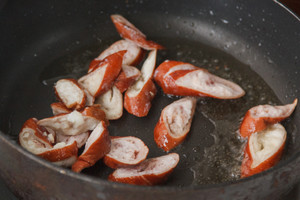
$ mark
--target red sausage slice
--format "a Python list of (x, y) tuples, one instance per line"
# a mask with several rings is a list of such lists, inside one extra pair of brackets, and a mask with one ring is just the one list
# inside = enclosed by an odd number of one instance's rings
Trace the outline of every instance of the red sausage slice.
[(88, 133), (90, 132), (84, 132), (86, 133), (82, 133), (78, 135), (70, 136), (65, 135), (61, 134), (56, 134), (56, 142), (58, 143), (62, 142), (67, 143), (74, 143), (72, 142), (76, 141), (77, 147), (80, 148), (84, 145), (85, 145), (86, 142), (90, 134)]
[(38, 121), (38, 125), (46, 127), (52, 129), (60, 134), (67, 135), (78, 135), (80, 134), (94, 129), (99, 123), (101, 121), (105, 118), (105, 114), (101, 109), (94, 107), (88, 107), (84, 109), (82, 113), (79, 112), (75, 110), (73, 112), (66, 114), (62, 114), (47, 118)]
[(145, 160), (148, 154), (149, 150), (147, 146), (138, 138), (132, 136), (128, 136), (126, 137), (117, 137), (111, 138), (111, 149), (109, 153), (105, 155), (104, 159), (103, 160), (105, 164), (111, 168), (115, 169), (115, 168), (131, 166), (136, 165), (140, 163)]
[[(60, 102), (55, 102), (50, 105), (52, 110), (53, 115), (65, 114), (68, 113), (72, 112), (72, 109), (67, 108), (64, 103)], [(84, 90), (86, 97), (86, 106), (93, 106), (95, 100), (93, 96), (90, 95), (88, 91)]]
[(123, 57), (126, 52), (127, 51), (121, 51), (116, 53), (115, 53), (107, 57), (89, 73), (78, 80), (82, 87), (86, 89), (93, 97), (96, 97), (104, 93), (111, 88), (115, 80), (119, 74), (121, 70), (122, 66), (122, 61)]
[(293, 103), (281, 106), (262, 105), (256, 106), (248, 110), (241, 124), (240, 129), (240, 133), (242, 137), (247, 137), (251, 135), (253, 133), (258, 132), (263, 130), (270, 124), (274, 124), (279, 122), (285, 119), (290, 116), (293, 112), (297, 104), (298, 99), (295, 99)]
[(196, 105), (196, 99), (191, 97), (185, 97), (174, 102), (167, 106), (163, 109), (159, 120), (154, 130), (154, 139), (158, 146), (166, 151), (168, 151), (172, 149), (184, 141), (185, 138), (190, 130), (191, 125)]
[(195, 66), (188, 63), (179, 62), (175, 61), (165, 61), (157, 68), (154, 75), (154, 79), (163, 90), (167, 94), (182, 96), (206, 96), (221, 99), (235, 99), (240, 97), (244, 95), (245, 93), (241, 87), (234, 83), (214, 75), (210, 73), (206, 70)]
[(109, 125), (109, 121), (107, 120), (105, 112), (102, 110), (100, 105), (98, 104), (94, 104), (94, 105), (86, 107), (85, 108), (81, 113), (82, 113), (82, 115), (96, 119), (100, 121), (104, 121), (107, 126)]
[(280, 160), (284, 147), (286, 139), (286, 131), (284, 127), (280, 124), (273, 124), (275, 125), (270, 125), (262, 131), (254, 133), (249, 137), (247, 145), (245, 151), (244, 157), (241, 168), (241, 177), (247, 177), (261, 172), (270, 168), (276, 164)]
[(110, 55), (119, 51), (126, 50), (127, 50), (123, 58), (123, 60), (122, 64), (125, 65), (129, 65), (136, 66), (142, 59), (144, 55), (144, 50), (142, 49), (134, 43), (130, 41), (126, 40), (120, 40), (114, 43), (100, 54), (95, 60), (102, 60), (106, 57)]
[(143, 117), (147, 115), (151, 107), (151, 102), (154, 97), (155, 96), (157, 91), (155, 85), (152, 80), (152, 77), (156, 62), (156, 50), (154, 50), (149, 53), (148, 57), (144, 63), (141, 70), (141, 75), (137, 81), (126, 91), (124, 101), (124, 108), (130, 113), (134, 115), (139, 117)]
[(103, 94), (98, 97), (97, 98), (95, 102), (96, 104), (100, 104), (102, 109), (105, 113), (107, 119), (110, 120), (115, 120), (120, 118), (123, 114), (123, 96), (122, 94), (116, 86), (113, 86), (112, 88)]
[(67, 108), (62, 102), (54, 102), (56, 103), (52, 103), (50, 106), (52, 110), (54, 116), (55, 115), (64, 114), (72, 112), (72, 110)]
[(74, 142), (68, 143), (60, 142), (53, 146), (53, 148), (46, 150), (43, 152), (39, 154), (36, 154), (40, 157), (53, 163), (57, 165), (62, 166), (68, 167), (73, 165), (77, 158), (78, 148), (75, 140)]
[(72, 169), (75, 172), (80, 172), (84, 169), (92, 166), (106, 154), (110, 151), (111, 143), (111, 142), (108, 131), (104, 122), (102, 120), (92, 132), (86, 143), (85, 148), (83, 152), (79, 157), (75, 163), (73, 164)]
[(145, 35), (138, 29), (126, 19), (123, 16), (115, 14), (116, 15), (111, 15), (111, 18), (117, 30), (122, 38), (129, 40), (133, 42), (144, 49), (149, 50), (159, 49), (163, 49), (164, 47), (152, 41), (147, 40)]
[(49, 139), (53, 142), (53, 135), (45, 128), (37, 124), (37, 120), (35, 118), (31, 118), (25, 122), (23, 126), (19, 135), (19, 141), (22, 147), (23, 147), (30, 152), (51, 162), (57, 165), (64, 166), (69, 166), (74, 163), (77, 157), (77, 153), (78, 149), (75, 142), (69, 143), (68, 144), (64, 143), (58, 143), (54, 146), (50, 143)]
[(141, 72), (135, 67), (130, 66), (126, 65), (123, 65), (122, 68), (122, 70), (115, 82), (115, 86), (119, 89), (121, 93), (125, 92), (129, 87), (137, 81), (141, 74)]
[(111, 181), (130, 184), (139, 185), (156, 185), (166, 181), (168, 177), (177, 165), (179, 161), (179, 155), (176, 153), (170, 153), (170, 154), (163, 156), (155, 158), (148, 159), (144, 161), (138, 165), (134, 167), (126, 168), (121, 168), (117, 169), (107, 178)]
[(69, 109), (79, 109), (83, 108), (86, 104), (86, 96), (84, 91), (79, 85), (75, 79), (62, 79), (58, 81), (57, 81), (54, 87), (56, 95), (61, 102)]
[(24, 123), (22, 128), (19, 134), (19, 141), (20, 145), (30, 152), (36, 154), (43, 151), (45, 147), (46, 148), (52, 148), (52, 144), (49, 140), (48, 137), (49, 133), (44, 127), (40, 126), (37, 124), (38, 120), (34, 118), (30, 118)]

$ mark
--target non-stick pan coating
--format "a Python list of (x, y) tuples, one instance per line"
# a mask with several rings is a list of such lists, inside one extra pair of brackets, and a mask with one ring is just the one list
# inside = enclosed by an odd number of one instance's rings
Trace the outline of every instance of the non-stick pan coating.
[[(158, 64), (167, 59), (186, 61), (207, 69), (213, 73), (237, 83), (247, 92), (245, 97), (235, 100), (219, 100), (200, 98), (198, 104), (191, 132), (184, 143), (171, 151), (180, 153), (180, 163), (165, 186), (149, 188), (126, 186), (103, 181), (111, 171), (100, 162), (93, 167), (84, 171), (82, 175), (75, 175), (70, 171), (55, 167), (41, 160), (42, 165), (34, 160), (18, 146), (10, 146), (0, 149), (5, 155), (0, 163), (4, 166), (1, 174), (20, 196), (37, 198), (43, 193), (47, 195), (54, 188), (55, 195), (59, 193), (58, 197), (63, 197), (62, 190), (55, 188), (58, 184), (67, 185), (66, 193), (83, 199), (85, 194), (94, 198), (98, 190), (98, 197), (104, 199), (137, 197), (147, 190), (149, 199), (156, 193), (162, 195), (162, 199), (169, 195), (184, 199), (187, 191), (189, 195), (218, 196), (223, 191), (224, 195), (242, 197), (246, 195), (257, 196), (270, 195), (268, 191), (277, 188), (279, 193), (285, 190), (296, 181), (300, 173), (294, 170), (295, 176), (290, 172), (297, 167), (297, 151), (299, 134), (297, 128), (299, 123), (298, 108), (291, 118), (284, 123), (289, 135), (283, 160), (275, 168), (247, 180), (237, 181), (243, 143), (238, 137), (237, 129), (243, 115), (249, 108), (258, 104), (277, 104), (290, 103), (294, 98), (299, 97), (298, 60), (300, 45), (300, 26), (298, 21), (274, 2), (214, 1), (137, 1), (133, 2), (119, 1), (80, 1), (71, 3), (62, 1), (24, 2), (11, 1), (6, 3), (0, 14), (1, 42), (0, 52), (1, 68), (0, 90), (1, 98), (0, 112), (1, 130), (6, 134), (5, 138), (16, 142), (18, 133), (24, 121), (31, 117), (42, 118), (51, 116), (50, 104), (55, 100), (52, 85), (60, 78), (68, 77), (77, 78), (86, 73), (89, 62), (110, 44), (120, 38), (109, 18), (110, 14), (121, 13), (138, 27), (151, 39), (164, 45), (166, 49), (158, 53)], [(149, 158), (165, 154), (162, 150), (157, 147), (153, 139), (153, 130), (162, 108), (176, 99), (165, 96), (160, 90), (153, 102), (153, 106), (148, 116), (144, 118), (136, 118), (124, 111), (124, 116), (119, 120), (111, 123), (109, 128), (111, 135), (133, 135), (142, 139), (150, 148)], [(19, 171), (18, 166), (29, 172), (33, 170), (38, 177)], [(80, 188), (79, 183), (86, 184), (80, 197), (76, 191)], [(8, 160), (14, 160), (16, 165), (6, 169)], [(27, 185), (20, 182), (20, 178), (14, 178), (20, 173)], [(244, 192), (250, 187), (259, 193)], [(261, 189), (258, 184), (262, 179), (265, 184)], [(289, 180), (285, 188), (282, 180)], [(135, 196), (128, 195), (131, 191), (135, 191)], [(51, 180), (44, 183), (42, 178)], [(91, 183), (95, 188), (87, 188)]]

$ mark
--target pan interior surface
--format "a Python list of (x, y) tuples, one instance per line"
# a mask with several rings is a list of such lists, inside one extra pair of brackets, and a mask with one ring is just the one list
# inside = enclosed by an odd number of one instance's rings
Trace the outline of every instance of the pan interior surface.
[[(157, 38), (156, 41), (164, 41), (163, 43), (168, 49), (159, 52), (157, 62), (158, 64), (167, 59), (176, 60), (192, 63), (197, 66), (207, 69), (211, 72), (219, 76), (237, 83), (248, 93), (242, 98), (234, 100), (220, 100), (209, 98), (199, 98), (190, 133), (183, 143), (179, 146), (171, 151), (179, 153), (180, 157), (180, 163), (166, 184), (179, 186), (220, 183), (239, 179), (239, 167), (241, 163), (243, 146), (243, 141), (239, 140), (238, 130), (241, 119), (248, 109), (256, 105), (263, 104), (281, 104), (272, 90), (263, 80), (259, 75), (252, 71), (250, 67), (238, 61), (231, 56), (221, 51), (207, 46), (197, 41), (185, 39)], [(35, 81), (31, 83), (34, 88), (41, 88), (38, 93), (32, 95), (30, 102), (31, 109), (26, 115), (30, 115), (32, 112), (32, 117), (37, 117), (35, 113), (45, 113), (38, 117), (39, 119), (52, 116), (49, 105), (56, 100), (54, 95), (53, 88), (54, 83), (62, 78), (79, 78), (87, 72), (89, 62), (102, 50), (118, 38), (110, 39), (103, 39), (102, 43), (96, 46), (85, 46), (77, 51), (66, 54), (53, 61), (47, 66), (38, 66), (42, 69), (40, 74), (32, 74), (31, 77)], [(114, 136), (136, 136), (142, 139), (150, 149), (149, 157), (153, 157), (167, 154), (158, 148), (153, 139), (153, 130), (159, 118), (161, 110), (166, 106), (178, 98), (165, 95), (160, 89), (158, 94), (153, 101), (153, 105), (148, 116), (143, 118), (134, 117), (125, 111), (121, 119), (115, 121), (111, 121), (109, 128), (110, 134)], [(84, 171), (84, 173), (106, 179), (112, 171), (108, 168), (100, 161), (93, 167)], [(22, 92), (26, 99), (32, 89), (31, 87), (25, 88), (22, 84), (16, 87), (23, 87)], [(44, 101), (42, 103), (35, 99), (37, 95)], [(18, 119), (18, 126), (20, 127), (24, 120)], [(16, 137), (19, 132), (11, 132), (12, 136)], [(12, 105), (18, 102), (11, 101)]]
[[(258, 74), (261, 70), (255, 64), (258, 59), (252, 62), (254, 55), (262, 55), (261, 51), (251, 47), (251, 42), (246, 42), (234, 33), (226, 42), (219, 46), (210, 45), (206, 39), (210, 38), (216, 42), (225, 35), (230, 34), (230, 30), (226, 30), (223, 26), (231, 22), (226, 19), (219, 21), (222, 25), (212, 31), (210, 22), (205, 22), (205, 18), (197, 18), (192, 16), (179, 18), (171, 14), (165, 15), (166, 11), (162, 11), (157, 14), (126, 13), (123, 15), (144, 32), (152, 40), (164, 45), (166, 49), (158, 52), (157, 65), (167, 59), (187, 62), (206, 69), (212, 73), (239, 84), (246, 92), (245, 96), (239, 99), (231, 100), (220, 100), (209, 98), (198, 98), (196, 111), (190, 132), (183, 143), (170, 152), (177, 152), (180, 156), (179, 164), (165, 185), (181, 187), (185, 186), (214, 184), (234, 181), (239, 179), (239, 169), (243, 155), (243, 148), (246, 142), (239, 138), (238, 128), (242, 118), (248, 109), (254, 106), (262, 104), (280, 105), (284, 103), (277, 93), (283, 92), (275, 85), (271, 85), (274, 74), (266, 72)], [(16, 52), (16, 59), (12, 61), (7, 61), (8, 67), (3, 75), (6, 87), (1, 89), (2, 99), (0, 118), (2, 122), (0, 129), (9, 136), (12, 140), (17, 141), (17, 137), (22, 125), (28, 118), (33, 117), (40, 119), (52, 116), (50, 104), (56, 101), (53, 88), (53, 84), (61, 78), (79, 78), (87, 72), (89, 62), (103, 50), (115, 41), (121, 39), (115, 31), (108, 14), (101, 13), (99, 18), (88, 15), (79, 23), (83, 25), (86, 19), (92, 21), (84, 27), (79, 28), (72, 24), (65, 26), (61, 24), (55, 29), (49, 29), (45, 32), (38, 31), (35, 37), (22, 41), (25, 45)], [(159, 149), (153, 140), (153, 131), (163, 108), (178, 98), (165, 95), (157, 85), (158, 91), (148, 116), (143, 118), (134, 117), (125, 111), (121, 119), (111, 122), (109, 129), (110, 134), (114, 136), (136, 136), (143, 140), (150, 150), (148, 157), (154, 157), (166, 154), (163, 150)], [(287, 159), (295, 153), (296, 139), (296, 127), (293, 117), (284, 122), (285, 127), (288, 133), (287, 142), (283, 160)], [(96, 165), (82, 172), (87, 175), (105, 179), (113, 171), (99, 161)], [(242, 55), (239, 59), (229, 53), (228, 48), (235, 52), (240, 50)], [(286, 77), (282, 77), (276, 80), (278, 85), (286, 85)], [(239, 60), (249, 52), (249, 59), (242, 61)], [(156, 33), (150, 28), (157, 23)], [(208, 11), (210, 16), (215, 15), (213, 10)], [(276, 65), (270, 59), (268, 65)], [(143, 22), (149, 21), (148, 26)], [(119, 11), (117, 7), (114, 11)], [(68, 17), (64, 18), (68, 21)]]

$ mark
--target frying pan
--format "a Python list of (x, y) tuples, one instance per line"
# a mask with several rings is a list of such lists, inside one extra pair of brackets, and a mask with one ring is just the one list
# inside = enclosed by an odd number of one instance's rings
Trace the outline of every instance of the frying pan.
[[(21, 199), (170, 199), (276, 199), (289, 190), (300, 180), (299, 123), (299, 108), (295, 111), (291, 118), (283, 123), (288, 132), (286, 147), (282, 160), (274, 167), (264, 172), (245, 179), (239, 179), (239, 166), (245, 141), (239, 140), (237, 131), (240, 121), (247, 109), (258, 104), (287, 104), (299, 96), (300, 22), (274, 1), (221, 0), (159, 1), (154, 0), (126, 1), (111, 0), (107, 1), (18, 1), (12, 0), (1, 3), (0, 22), (1, 38), (0, 57), (1, 63), (0, 74), (0, 122), (0, 175), (12, 191)], [(109, 16), (116, 13), (121, 14), (138, 27), (151, 39), (165, 46), (167, 50), (159, 51), (158, 64), (167, 59), (186, 61), (207, 69), (220, 76), (238, 83), (247, 93), (243, 98), (235, 100), (219, 100), (200, 98), (190, 134), (184, 143), (172, 151), (179, 153), (181, 159), (178, 166), (165, 184), (152, 187), (132, 186), (105, 181), (111, 171), (100, 162), (78, 175), (67, 169), (55, 166), (27, 152), (18, 145), (17, 138), (20, 129), (25, 120), (31, 117), (40, 119), (51, 116), (50, 103), (56, 101), (53, 92), (53, 83), (61, 78), (69, 77), (77, 78), (86, 73), (89, 62), (114, 41), (120, 38), (110, 20)], [(111, 123), (109, 130), (111, 135), (132, 135), (140, 137), (150, 148), (149, 158), (166, 154), (153, 142), (153, 130), (162, 108), (176, 99), (176, 97), (166, 97), (160, 90), (153, 102), (153, 106), (148, 116), (144, 118), (136, 118), (125, 112), (121, 119)]]

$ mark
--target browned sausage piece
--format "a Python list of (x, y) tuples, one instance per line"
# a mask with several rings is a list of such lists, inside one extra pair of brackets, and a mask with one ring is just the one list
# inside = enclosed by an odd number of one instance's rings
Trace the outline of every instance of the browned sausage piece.
[(122, 66), (122, 61), (123, 57), (126, 52), (127, 51), (120, 51), (118, 52), (110, 55), (103, 60), (100, 64), (93, 68), (93, 70), (87, 74), (81, 77), (78, 81), (82, 87), (88, 91), (93, 97), (96, 97), (104, 93), (110, 89), (113, 85), (115, 80), (118, 76), (121, 70)]
[(247, 145), (245, 149), (244, 157), (241, 168), (241, 177), (248, 177), (266, 170), (272, 167), (277, 163), (278, 163), (280, 159), (284, 149), (287, 134), (285, 129), (280, 123), (272, 125), (267, 126), (267, 128), (262, 131), (254, 133), (249, 136)]
[(156, 185), (166, 181), (168, 177), (177, 165), (179, 161), (179, 155), (176, 153), (170, 153), (170, 154), (159, 157), (148, 159), (136, 166), (127, 168), (118, 168), (107, 178), (111, 181), (130, 184), (139, 185)]
[(45, 149), (45, 151), (36, 155), (55, 164), (61, 166), (69, 167), (73, 165), (77, 158), (78, 148), (76, 142), (77, 141), (73, 141), (69, 143), (61, 142), (54, 145), (53, 148), (49, 149)]
[(97, 104), (93, 104), (92, 106), (88, 106), (84, 108), (85, 109), (81, 111), (82, 115), (89, 117), (94, 118), (100, 121), (104, 121), (107, 126), (109, 125), (109, 121), (107, 120), (105, 112), (101, 109), (101, 105)]
[(156, 87), (152, 80), (152, 78), (156, 62), (156, 56), (157, 52), (158, 51), (154, 50), (149, 53), (149, 54), (142, 67), (141, 71), (141, 75), (137, 81), (126, 91), (124, 101), (124, 108), (130, 113), (134, 115), (139, 117), (143, 117), (147, 115), (151, 107), (151, 102), (154, 97), (155, 97), (156, 93), (157, 92)]
[(122, 93), (126, 91), (129, 87), (137, 81), (141, 74), (141, 73), (136, 67), (125, 65), (122, 66), (122, 70), (121, 72), (117, 78), (114, 84), (120, 91)]
[(43, 127), (37, 124), (38, 120), (34, 118), (30, 118), (24, 123), (22, 128), (19, 134), (19, 142), (21, 146), (30, 152), (34, 154), (37, 154), (44, 151), (45, 148), (49, 149), (53, 147), (52, 143), (49, 141), (48, 136), (49, 132)]
[(165, 48), (164, 47), (152, 41), (146, 39), (146, 36), (138, 29), (135, 26), (122, 16), (117, 14), (113, 15), (111, 15), (111, 18), (117, 30), (122, 38), (129, 40), (133, 42), (137, 45), (147, 50), (161, 49)]
[(110, 137), (107, 129), (105, 124), (102, 120), (92, 132), (89, 137), (85, 145), (85, 148), (83, 152), (79, 157), (75, 163), (73, 164), (72, 169), (75, 172), (79, 172), (88, 167), (92, 166), (106, 154), (110, 151), (111, 143)]
[(293, 103), (279, 106), (265, 105), (260, 105), (253, 107), (247, 111), (243, 120), (240, 127), (240, 133), (242, 137), (247, 137), (251, 135), (253, 133), (261, 131), (265, 129), (268, 125), (277, 123), (289, 117), (293, 112), (297, 104), (298, 100), (296, 98)]
[(115, 137), (111, 138), (111, 149), (109, 153), (105, 155), (104, 159), (103, 160), (106, 165), (112, 168), (124, 167), (129, 166), (136, 165), (140, 163), (145, 160), (148, 154), (149, 150), (147, 146), (145, 145), (143, 141), (138, 138), (131, 136), (128, 136), (124, 137)]
[(172, 61), (168, 60), (160, 64), (155, 71), (154, 78), (158, 85), (163, 88), (164, 93), (179, 96), (206, 96), (214, 98), (223, 99), (234, 99), (242, 97), (246, 93), (240, 86), (233, 82), (222, 78), (217, 76), (210, 73), (205, 69), (197, 67), (191, 64), (177, 61)]
[(185, 97), (174, 102), (167, 106), (163, 109), (159, 120), (154, 130), (154, 138), (158, 146), (166, 151), (170, 150), (178, 145), (183, 142), (183, 141), (190, 130), (191, 125), (196, 105), (196, 99), (192, 97)]
[(119, 89), (115, 86), (112, 87), (112, 88), (103, 94), (96, 98), (95, 103), (95, 104), (99, 104), (101, 105), (101, 109), (105, 112), (106, 118), (109, 120), (115, 120), (120, 118), (123, 114), (123, 96)]
[(50, 106), (52, 110), (53, 115), (65, 114), (68, 113), (72, 112), (72, 110), (67, 108), (62, 102), (54, 102), (56, 103), (52, 103)]
[(105, 120), (101, 118), (102, 115), (104, 119), (105, 117), (105, 113), (100, 109), (93, 107), (87, 107), (82, 111), (84, 112), (79, 112), (75, 110), (70, 113), (66, 114), (62, 114), (47, 118), (38, 121), (38, 125), (50, 128), (60, 134), (67, 135), (78, 135), (87, 131), (92, 130), (98, 125), (101, 120)]
[(61, 102), (69, 109), (78, 109), (78, 110), (82, 108), (86, 105), (86, 95), (84, 91), (80, 86), (75, 79), (62, 79), (58, 81), (57, 81), (54, 87), (56, 95)]
[(76, 140), (69, 143), (62, 142), (58, 143), (53, 146), (49, 141), (49, 136), (53, 136), (47, 129), (37, 124), (37, 119), (31, 118), (25, 122), (22, 129), (19, 135), (19, 141), (22, 147), (23, 147), (30, 152), (51, 162), (57, 165), (64, 166), (71, 166), (75, 161), (77, 157), (78, 147), (77, 149)]
[(134, 43), (130, 41), (126, 40), (120, 40), (114, 43), (100, 54), (96, 59), (97, 60), (102, 60), (106, 57), (112, 54), (122, 50), (127, 50), (126, 54), (124, 55), (122, 64), (125, 65), (130, 65), (134, 66), (138, 64), (140, 64), (139, 63), (143, 57), (144, 53), (144, 50), (142, 49)]

